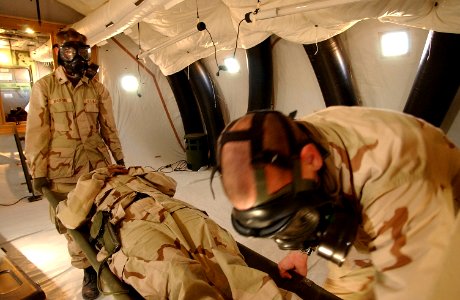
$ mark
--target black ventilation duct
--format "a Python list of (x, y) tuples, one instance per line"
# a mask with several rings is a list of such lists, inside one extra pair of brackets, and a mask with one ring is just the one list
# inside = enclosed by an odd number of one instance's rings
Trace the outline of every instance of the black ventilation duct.
[(273, 89), (273, 75), (272, 56), (270, 38), (268, 38), (261, 43), (251, 48), (246, 50), (247, 59), (249, 76), (249, 88), (248, 111), (264, 109), (269, 109), (272, 107)]
[(437, 127), (441, 126), (445, 116), (456, 94), (460, 84), (460, 34), (443, 33), (430, 31), (425, 46), (421, 59), (416, 77), (404, 109), (404, 112), (423, 119)]
[(355, 86), (348, 58), (343, 53), (343, 47), (339, 38), (335, 36), (327, 40), (314, 44), (303, 45), (305, 50), (308, 55), (318, 81), (326, 106), (341, 105), (352, 106), (359, 105), (360, 102), (355, 92)]
[(215, 165), (216, 159), (216, 144), (219, 136), (225, 125), (220, 104), (217, 97), (213, 82), (208, 72), (203, 64), (199, 60), (190, 65), (188, 70), (190, 85), (192, 89), (199, 107), (203, 121), (205, 125), (210, 153), (209, 158), (209, 165)]
[(204, 129), (201, 121), (201, 117), (199, 109), (185, 71), (179, 71), (179, 72), (166, 76), (175, 98), (181, 117), (183, 124), (185, 134), (198, 133), (204, 133)]

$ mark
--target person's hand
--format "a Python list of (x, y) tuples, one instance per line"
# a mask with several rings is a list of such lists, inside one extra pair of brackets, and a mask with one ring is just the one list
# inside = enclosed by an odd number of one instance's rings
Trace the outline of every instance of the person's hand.
[(42, 189), (44, 187), (49, 187), (50, 185), (50, 183), (46, 177), (39, 177), (37, 178), (33, 178), (33, 185), (34, 191), (38, 192), (42, 194), (43, 194)]
[(119, 159), (121, 160), (116, 161), (117, 166), (118, 165), (125, 166), (125, 164), (124, 159)]
[(117, 164), (113, 164), (109, 166), (108, 165), (107, 170), (110, 175), (111, 176), (119, 174), (128, 174), (129, 170), (125, 168), (125, 166)]
[(288, 271), (290, 270), (294, 271), (300, 275), (304, 277), (307, 275), (307, 265), (308, 255), (300, 251), (292, 251), (278, 263), (278, 267), (279, 271), (281, 277), (286, 278), (292, 278)]

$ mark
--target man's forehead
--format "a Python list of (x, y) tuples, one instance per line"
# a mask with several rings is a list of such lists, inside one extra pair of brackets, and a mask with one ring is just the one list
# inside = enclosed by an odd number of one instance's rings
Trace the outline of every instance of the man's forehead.
[(225, 161), (232, 163), (231, 159), (237, 159), (241, 163), (245, 161), (249, 161), (250, 157), (251, 145), (249, 140), (242, 140), (238, 141), (230, 141), (226, 143), (222, 146), (221, 152), (221, 156), (223, 160), (222, 162), (224, 165)]

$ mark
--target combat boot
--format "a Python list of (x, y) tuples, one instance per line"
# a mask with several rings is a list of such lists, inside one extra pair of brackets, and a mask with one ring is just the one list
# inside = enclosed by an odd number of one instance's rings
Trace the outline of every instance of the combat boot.
[(99, 291), (97, 285), (97, 274), (93, 267), (89, 267), (84, 269), (84, 274), (82, 290), (82, 295), (83, 299), (87, 300), (91, 300), (96, 299), (99, 295)]

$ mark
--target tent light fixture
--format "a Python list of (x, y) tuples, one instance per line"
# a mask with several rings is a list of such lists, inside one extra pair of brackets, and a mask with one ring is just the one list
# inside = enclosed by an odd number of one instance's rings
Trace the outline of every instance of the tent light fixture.
[(124, 90), (128, 92), (133, 92), (138, 90), (139, 84), (139, 83), (136, 77), (132, 75), (126, 75), (121, 78), (121, 85)]
[(389, 32), (385, 32), (380, 35), (380, 44), (381, 52), (383, 57), (390, 57), (401, 56), (406, 55), (409, 51), (409, 37), (407, 31), (393, 31)]
[(224, 63), (226, 67), (226, 71), (230, 73), (235, 73), (239, 72), (240, 68), (240, 64), (239, 64), (238, 60), (233, 57), (227, 57), (224, 61)]

